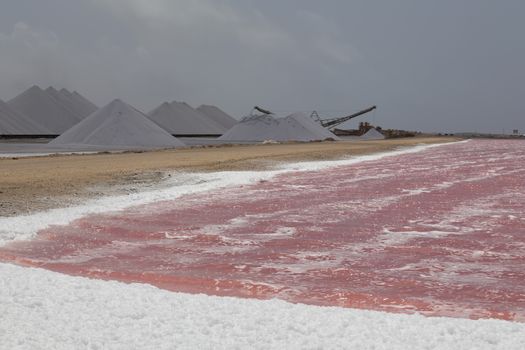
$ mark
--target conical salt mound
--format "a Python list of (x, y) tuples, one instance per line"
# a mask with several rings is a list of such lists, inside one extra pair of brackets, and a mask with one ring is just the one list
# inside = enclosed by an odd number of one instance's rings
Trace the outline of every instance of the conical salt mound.
[(60, 104), (74, 115), (78, 117), (80, 120), (88, 116), (94, 112), (98, 109), (96, 106), (87, 105), (84, 101), (76, 97), (66, 89), (62, 89), (59, 91), (52, 87), (48, 87), (45, 91), (50, 95)]
[(15, 111), (7, 104), (0, 99), (0, 135), (26, 136), (31, 135), (50, 135), (53, 133), (43, 126), (36, 123), (22, 114)]
[(215, 106), (209, 105), (201, 105), (196, 110), (205, 115), (228, 130), (234, 126), (238, 121), (223, 111), (219, 108)]
[(73, 112), (50, 94), (37, 86), (32, 87), (8, 102), (8, 105), (12, 108), (40, 125), (45, 125), (54, 134), (60, 134), (80, 121), (83, 117)]
[(133, 147), (145, 147), (149, 148), (166, 147), (177, 147), (184, 146), (184, 144), (150, 120), (141, 112), (129, 105), (117, 99), (89, 116), (73, 127), (49, 143), (56, 145), (72, 144), (77, 145), (112, 146)]
[(186, 135), (190, 135), (194, 136), (201, 135), (205, 135), (209, 136), (214, 135), (222, 135), (226, 129), (185, 103), (173, 101), (172, 103), (164, 103), (149, 113), (148, 114), (149, 118), (172, 134), (181, 136)]
[(321, 126), (304, 113), (296, 113), (283, 118), (276, 118), (270, 115), (262, 115), (245, 117), (237, 124), (222, 136), (218, 139), (226, 141), (262, 141), (266, 140), (283, 141), (309, 141), (324, 140), (328, 138), (334, 139), (338, 139), (335, 135)]
[(361, 136), (360, 137), (361, 139), (368, 140), (380, 140), (385, 139), (385, 136), (376, 129), (375, 128), (371, 128), (371, 129)]
[[(315, 121), (308, 115), (304, 113), (300, 112), (299, 113), (295, 113), (288, 116), (284, 119), (289, 121), (293, 127), (293, 129), (298, 129), (302, 130), (300, 135), (304, 135), (305, 140), (321, 140), (330, 139), (338, 140), (339, 138), (326, 128), (322, 127), (319, 123)], [(296, 127), (291, 121), (293, 120), (297, 125)]]
[(91, 112), (90, 114), (99, 109), (100, 108), (82, 95), (76, 91), (70, 92), (62, 88), (61, 92), (63, 93), (70, 94), (71, 98), (79, 103), (84, 109), (92, 111)]
[(218, 139), (228, 141), (262, 141), (271, 139), (276, 141), (276, 131), (278, 131), (279, 125), (279, 121), (271, 115), (258, 115), (254, 116), (249, 116), (245, 117), (238, 123)]

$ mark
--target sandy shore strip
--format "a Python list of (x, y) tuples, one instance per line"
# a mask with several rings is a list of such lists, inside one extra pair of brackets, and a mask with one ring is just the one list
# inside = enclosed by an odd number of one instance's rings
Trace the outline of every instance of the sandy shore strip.
[(234, 170), (249, 170), (266, 169), (282, 162), (322, 160), (327, 160), (388, 151), (403, 147), (409, 147), (421, 144), (445, 143), (459, 140), (451, 137), (430, 137), (369, 141), (276, 144), (209, 147), (143, 152), (105, 153), (91, 155), (59, 155), (43, 157), (11, 158), (0, 159), (0, 216), (13, 216), (80, 203), (89, 198), (124, 193), (137, 187), (156, 183), (165, 178), (167, 172), (175, 171), (200, 172)]

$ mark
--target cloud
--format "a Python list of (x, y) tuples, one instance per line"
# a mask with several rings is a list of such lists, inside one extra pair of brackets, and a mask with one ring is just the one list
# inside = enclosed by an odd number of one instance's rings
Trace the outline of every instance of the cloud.
[[(288, 17), (275, 17), (254, 6), (235, 6), (232, 1), (210, 0), (92, 0), (91, 23), (98, 23), (98, 18), (105, 18), (103, 30), (86, 32), (81, 26), (68, 28), (54, 27), (57, 32), (34, 28), (28, 23), (17, 23), (10, 33), (0, 34), (2, 53), (0, 71), (8, 82), (0, 88), (0, 96), (7, 98), (33, 84), (52, 85), (79, 90), (101, 105), (118, 96), (147, 111), (164, 100), (184, 100), (192, 104), (215, 103), (240, 116), (256, 104), (294, 108), (312, 105), (312, 97), (322, 94), (328, 85), (333, 85), (338, 65), (350, 66), (356, 57), (355, 50), (341, 39), (337, 26), (318, 14), (292, 11)], [(84, 40), (73, 40), (78, 35)], [(287, 103), (281, 98), (286, 95)]]
[[(9, 33), (0, 33), (0, 75), (3, 79), (0, 89), (0, 98), (6, 101), (34, 84), (44, 87), (53, 86), (92, 92), (99, 102), (105, 102), (120, 92), (122, 85), (130, 82), (114, 77), (119, 72), (128, 75), (138, 68), (136, 63), (146, 54), (138, 48), (134, 52), (129, 52), (106, 38), (100, 38), (95, 41), (94, 49), (85, 47), (80, 43), (63, 41), (56, 33), (46, 30), (38, 30), (24, 22), (17, 22)], [(123, 60), (123, 53), (127, 59)]]
[(138, 36), (144, 38), (159, 37), (163, 38), (170, 37), (174, 39), (185, 37), (198, 38), (205, 36), (217, 39), (222, 37), (221, 41), (226, 39), (255, 47), (259, 46), (269, 46), (285, 42), (287, 38), (286, 32), (270, 21), (258, 11), (254, 10), (242, 12), (224, 2), (202, 0), (198, 1), (182, 0), (167, 1), (163, 0), (142, 1), (138, 0), (94, 0), (98, 5), (110, 11), (118, 18), (132, 28)]
[(63, 78), (63, 71), (59, 68), (62, 63), (59, 40), (53, 32), (45, 31), (37, 31), (24, 22), (18, 22), (13, 27), (11, 32), (7, 33), (0, 33), (0, 70), (0, 75), (4, 81), (2, 88), (10, 91), (13, 87), (18, 90), (23, 86), (27, 86), (30, 81), (52, 81), (59, 77)]
[(55, 34), (51, 32), (39, 32), (34, 30), (24, 22), (17, 22), (14, 26), (12, 32), (9, 34), (0, 34), (0, 41), (4, 43), (13, 44), (20, 44), (30, 51), (38, 51), (43, 50), (56, 49), (58, 40)]
[[(98, 5), (110, 11), (133, 30), (143, 45), (157, 42), (161, 38), (173, 43), (187, 44), (188, 40), (196, 42), (203, 41), (213, 47), (213, 42), (226, 43), (239, 50), (254, 50), (257, 54), (266, 53), (273, 54), (277, 52), (291, 60), (301, 56), (343, 63), (351, 63), (355, 55), (355, 50), (338, 38), (339, 33), (335, 24), (315, 13), (299, 10), (297, 18), (304, 23), (299, 28), (295, 22), (281, 23), (271, 19), (257, 8), (243, 9), (232, 5), (230, 1), (188, 0), (152, 0), (148, 1), (136, 0), (94, 0)], [(294, 51), (300, 54), (294, 55)]]
[(321, 55), (334, 61), (343, 64), (350, 64), (363, 57), (356, 48), (340, 39), (342, 35), (340, 31), (333, 21), (330, 21), (326, 18), (314, 12), (304, 10), (300, 10), (296, 12), (300, 23), (303, 23), (303, 31), (307, 36), (311, 44), (313, 51), (317, 51)]
[[(121, 47), (130, 55), (134, 52), (141, 52), (141, 61), (134, 63), (143, 75), (155, 76), (159, 86), (150, 87), (159, 98), (169, 99), (176, 93), (178, 98), (197, 103), (204, 101), (211, 103), (245, 104), (262, 103), (283, 105), (282, 96), (287, 93), (292, 104), (299, 106), (312, 103), (311, 93), (319, 94), (326, 84), (333, 84), (333, 74), (337, 70), (336, 65), (350, 66), (359, 55), (353, 47), (342, 40), (337, 26), (321, 16), (310, 12), (292, 12), (289, 17), (278, 18), (268, 15), (256, 7), (234, 6), (231, 1), (207, 0), (152, 0), (148, 1), (134, 0), (94, 0), (98, 7), (104, 11), (109, 11), (126, 33), (133, 37), (131, 47)], [(318, 82), (306, 88), (303, 81), (310, 79)], [(330, 82), (322, 83), (327, 71), (331, 71)], [(247, 110), (244, 105), (238, 109)]]

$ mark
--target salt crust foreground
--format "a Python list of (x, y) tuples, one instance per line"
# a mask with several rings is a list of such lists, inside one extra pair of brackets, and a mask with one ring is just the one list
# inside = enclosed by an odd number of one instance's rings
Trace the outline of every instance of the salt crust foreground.
[(68, 276), (44, 270), (0, 264), (0, 343), (4, 349), (238, 349), (480, 349), (523, 349), (525, 345), (525, 324), (494, 320), (474, 320), (443, 318), (427, 318), (420, 315), (405, 315), (359, 310), (293, 304), (275, 300), (264, 301), (172, 293), (147, 285), (127, 284)]

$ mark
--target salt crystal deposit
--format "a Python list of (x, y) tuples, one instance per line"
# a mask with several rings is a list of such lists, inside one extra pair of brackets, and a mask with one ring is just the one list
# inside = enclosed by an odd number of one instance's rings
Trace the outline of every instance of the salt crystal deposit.
[(89, 116), (73, 127), (49, 143), (51, 145), (86, 145), (128, 147), (149, 147), (153, 148), (164, 147), (177, 147), (184, 146), (184, 144), (147, 118), (148, 117), (131, 106), (117, 99)]
[(237, 124), (222, 136), (218, 139), (226, 141), (263, 141), (267, 140), (284, 141), (306, 141), (323, 140), (328, 138), (337, 139), (339, 138), (314, 121), (307, 115), (303, 113), (295, 113), (283, 118), (277, 118), (272, 115), (258, 115), (245, 117)]
[(37, 86), (33, 86), (8, 102), (9, 106), (15, 110), (23, 114), (38, 124), (44, 125), (50, 130), (52, 134), (60, 134), (71, 127), (87, 116), (74, 111), (69, 104), (72, 104), (72, 100), (66, 103), (66, 98), (54, 89), (43, 90)]
[(222, 135), (226, 129), (226, 128), (222, 126), (205, 115), (197, 111), (187, 104), (183, 102), (178, 102), (174, 101), (171, 103), (166, 102), (147, 114), (149, 118), (173, 135)]
[(0, 263), (0, 273), (3, 278), (0, 290), (0, 330), (0, 341), (3, 349), (312, 349), (444, 349), (490, 349), (521, 350), (525, 341), (525, 324), (493, 320), (476, 321), (467, 319), (429, 318), (419, 315), (392, 314), (362, 310), (321, 307), (287, 303), (279, 300), (265, 301), (173, 293), (142, 284), (128, 284), (69, 276), (43, 270)]
[(66, 89), (62, 89), (59, 91), (52, 87), (48, 87), (45, 91), (53, 97), (60, 104), (67, 109), (73, 114), (77, 116), (82, 119), (88, 116), (94, 112), (99, 108), (93, 105), (89, 105), (85, 104), (82, 100), (76, 97)]
[(238, 121), (223, 111), (219, 108), (215, 106), (209, 105), (202, 105), (197, 108), (197, 112), (198, 111), (207, 116), (225, 128), (225, 131), (233, 127)]
[(45, 127), (35, 122), (22, 114), (15, 111), (7, 104), (4, 101), (0, 100), (0, 135), (41, 135), (52, 134), (52, 132)]
[(369, 140), (380, 140), (385, 139), (385, 136), (376, 129), (374, 128), (372, 128), (364, 134), (360, 136), (360, 139)]
[(327, 129), (321, 126), (318, 122), (314, 121), (311, 117), (304, 113), (294, 113), (285, 118), (286, 119), (294, 120), (297, 123), (303, 128), (309, 132), (316, 137), (318, 137), (321, 139), (325, 139), (329, 138), (338, 139), (334, 134)]
[(76, 91), (70, 92), (69, 91), (65, 89), (61, 89), (60, 91), (61, 93), (70, 94), (72, 99), (76, 100), (76, 101), (86, 109), (91, 111), (88, 115), (92, 113), (98, 109), (99, 107), (87, 99), (82, 95)]

